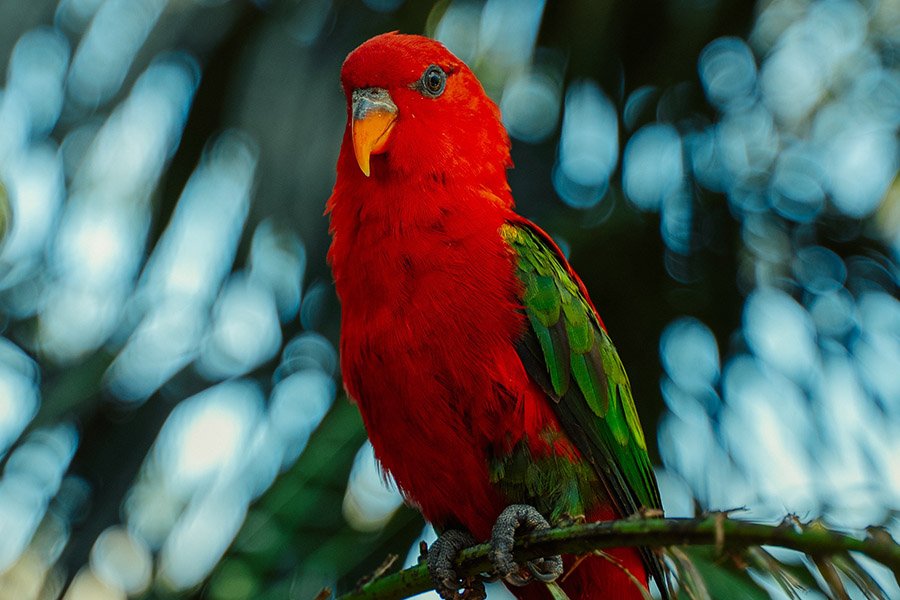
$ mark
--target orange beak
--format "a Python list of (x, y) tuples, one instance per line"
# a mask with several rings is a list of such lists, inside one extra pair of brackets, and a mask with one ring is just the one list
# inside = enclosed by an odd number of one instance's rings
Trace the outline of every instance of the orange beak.
[(370, 176), (370, 157), (385, 151), (393, 127), (398, 115), (398, 110), (386, 89), (379, 88), (354, 89), (352, 96), (351, 115), (351, 130), (354, 153), (359, 166), (366, 177)]

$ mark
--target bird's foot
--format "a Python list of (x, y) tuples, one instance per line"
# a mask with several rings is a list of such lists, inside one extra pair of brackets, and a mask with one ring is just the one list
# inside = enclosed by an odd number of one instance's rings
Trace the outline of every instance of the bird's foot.
[(483, 582), (478, 577), (471, 577), (461, 580), (454, 569), (454, 563), (459, 553), (463, 549), (476, 544), (476, 540), (469, 534), (463, 531), (451, 529), (443, 532), (427, 551), (425, 558), (430, 577), (435, 589), (443, 600), (484, 600), (486, 596)]
[(508, 506), (499, 516), (493, 528), (490, 542), (492, 549), (490, 557), (496, 573), (511, 585), (522, 586), (535, 579), (545, 582), (555, 581), (563, 572), (563, 564), (561, 556), (557, 555), (527, 561), (524, 566), (517, 563), (512, 554), (516, 532), (520, 529), (524, 531), (536, 531), (550, 528), (549, 523), (533, 506), (522, 504)]

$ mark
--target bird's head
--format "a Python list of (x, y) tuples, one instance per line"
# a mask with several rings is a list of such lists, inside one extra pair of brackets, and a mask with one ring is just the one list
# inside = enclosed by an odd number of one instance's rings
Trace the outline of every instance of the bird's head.
[(500, 121), (498, 108), (487, 96), (472, 71), (440, 43), (422, 36), (388, 33), (371, 38), (349, 54), (342, 67), (341, 79), (348, 106), (348, 121), (344, 141), (345, 151), (349, 156), (350, 146), (356, 163), (366, 177), (412, 176), (417, 173), (441, 181), (450, 173), (465, 173), (470, 176), (505, 177), (505, 171), (510, 165), (508, 136)]

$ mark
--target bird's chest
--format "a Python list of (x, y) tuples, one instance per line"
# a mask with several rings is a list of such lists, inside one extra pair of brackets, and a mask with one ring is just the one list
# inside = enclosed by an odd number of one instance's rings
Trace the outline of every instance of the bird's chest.
[[(494, 229), (481, 238), (393, 240), (353, 265), (343, 265), (337, 281), (342, 307), (341, 364), (346, 387), (357, 402), (379, 459), (429, 518), (446, 519), (456, 489), (466, 489), (473, 493), (473, 502), (490, 505), (486, 454), (491, 443), (504, 437), (517, 401), (516, 386), (521, 385), (522, 373), (510, 371), (513, 365), (520, 369), (514, 343), (523, 328), (523, 318), (518, 305), (518, 288), (511, 256)], [(482, 497), (473, 491), (480, 486)]]
[(375, 246), (377, 250), (355, 258), (355, 264), (339, 287), (342, 303), (342, 346), (345, 374), (366, 380), (360, 384), (381, 402), (386, 390), (373, 388), (389, 387), (395, 395), (411, 385), (434, 396), (448, 393), (441, 388), (458, 386), (461, 373), (467, 375), (461, 379), (474, 379), (473, 369), (483, 370), (498, 345), (510, 344), (520, 329), (521, 316), (516, 309), (517, 295), (512, 258), (501, 244), (487, 236), (482, 239), (451, 239), (438, 235), (422, 235), (406, 239), (400, 238)]

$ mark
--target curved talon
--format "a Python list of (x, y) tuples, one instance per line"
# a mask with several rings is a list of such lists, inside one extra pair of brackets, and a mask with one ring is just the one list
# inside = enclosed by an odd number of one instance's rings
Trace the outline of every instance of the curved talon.
[[(468, 533), (458, 530), (448, 530), (443, 532), (427, 551), (426, 562), (430, 577), (435, 589), (444, 600), (484, 600), (486, 594), (483, 583), (476, 578), (469, 578), (461, 581), (454, 568), (454, 561), (461, 550), (475, 544), (476, 540)], [(458, 593), (460, 588), (464, 589), (463, 594)]]
[(464, 590), (461, 596), (461, 600), (486, 600), (487, 594), (484, 584), (480, 579), (473, 577), (463, 580)]
[(502, 577), (503, 581), (511, 585), (518, 587), (525, 586), (533, 580), (532, 576), (529, 571), (522, 570), (517, 568), (516, 570), (508, 573)]
[(516, 531), (521, 528), (530, 531), (549, 529), (550, 525), (542, 515), (531, 505), (510, 505), (499, 515), (492, 532), (491, 543), (492, 549), (490, 557), (497, 573), (508, 583), (515, 586), (523, 586), (535, 579), (545, 582), (554, 581), (563, 572), (563, 563), (560, 555), (555, 555), (526, 562), (525, 568), (516, 563), (512, 554)]
[(554, 581), (563, 573), (563, 563), (561, 555), (554, 555), (552, 556), (533, 560), (527, 562), (527, 566), (532, 575), (539, 580), (546, 583)]

